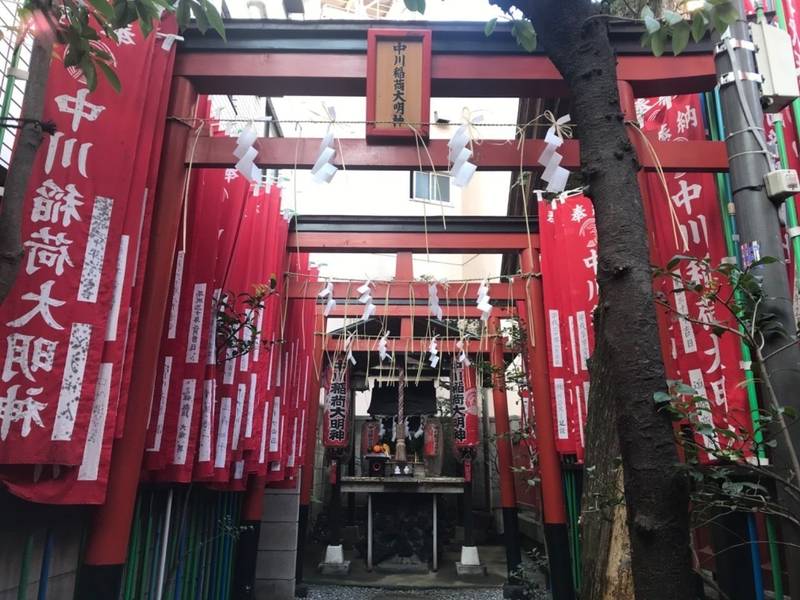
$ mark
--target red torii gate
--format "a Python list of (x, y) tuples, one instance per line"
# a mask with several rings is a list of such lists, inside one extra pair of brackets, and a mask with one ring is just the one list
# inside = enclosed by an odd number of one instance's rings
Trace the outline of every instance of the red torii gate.
[[(514, 253), (519, 255), (522, 274), (511, 281), (489, 284), (494, 310), (489, 322), (490, 343), (483, 346), (479, 340), (466, 341), (464, 348), (470, 354), (488, 354), (494, 376), (501, 378), (492, 385), (501, 497), (509, 572), (521, 563), (508, 409), (505, 387), (502, 383), (504, 368), (504, 340), (500, 334), (499, 319), (515, 317), (527, 328), (527, 372), (532, 375), (531, 386), (536, 416), (535, 425), (543, 499), (543, 519), (551, 550), (551, 562), (567, 568), (559, 576), (569, 579), (569, 557), (566, 516), (559, 457), (556, 451), (551, 408), (542, 284), (539, 274), (539, 239), (536, 233), (528, 235), (524, 218), (488, 217), (458, 217), (459, 227), (443, 231), (440, 223), (427, 223), (425, 233), (419, 221), (417, 231), (409, 231), (408, 223), (420, 219), (390, 217), (382, 227), (374, 224), (381, 219), (372, 217), (368, 227), (359, 226), (359, 217), (339, 219), (338, 227), (323, 231), (315, 230), (314, 224), (335, 221), (335, 217), (315, 216), (302, 218), (290, 235), (286, 246), (292, 252), (329, 252), (356, 253), (397, 252), (394, 284), (376, 283), (372, 293), (385, 301), (376, 305), (376, 316), (400, 317), (399, 351), (419, 353), (427, 351), (428, 339), (414, 338), (414, 318), (427, 318), (427, 283), (413, 280), (413, 253), (452, 254), (467, 251), (489, 254)], [(316, 299), (319, 285), (309, 286), (306, 281), (289, 280), (287, 299)], [(442, 302), (444, 316), (479, 318), (481, 313), (476, 308)], [(306, 473), (301, 480), (301, 512), (307, 512), (313, 484), (312, 473)], [(322, 365), (323, 352), (339, 350), (340, 340), (329, 339), (325, 348), (321, 343), (315, 346), (317, 364)], [(478, 293), (479, 283), (465, 283), (458, 297), (474, 299)], [(350, 347), (354, 351), (371, 351), (374, 341), (357, 338)], [(457, 353), (456, 340), (439, 340), (438, 345), (441, 353)], [(317, 332), (326, 331), (324, 305), (317, 306)], [(337, 306), (327, 318), (340, 318), (354, 312), (346, 306)], [(347, 283), (336, 283), (333, 292), (334, 297), (347, 298)], [(316, 438), (310, 435), (307, 440), (306, 456), (313, 456)], [(319, 388), (319, 368), (309, 381), (311, 389)], [(309, 432), (316, 429), (316, 412), (310, 411)]]
[[(193, 153), (189, 140), (198, 94), (317, 95), (365, 96), (366, 84), (366, 40), (368, 27), (399, 27), (399, 23), (227, 21), (227, 43), (189, 31), (175, 63), (157, 192), (141, 311), (139, 339), (134, 356), (134, 378), (122, 440), (113, 453), (106, 505), (100, 506), (87, 542), (85, 563), (99, 579), (92, 586), (100, 588), (118, 578), (125, 560), (145, 438), (147, 407), (155, 384), (157, 352), (165, 315), (171, 269), (182, 209), (182, 189), (188, 167), (219, 168), (231, 166), (232, 139), (200, 136)], [(516, 48), (501, 26), (492, 38), (485, 40), (482, 24), (444, 23), (402, 23), (402, 27), (420, 27), (433, 30), (432, 95), (443, 97), (563, 97), (568, 92), (556, 69), (543, 54), (526, 54)], [(618, 72), (622, 109), (628, 119), (635, 118), (634, 98), (707, 91), (716, 84), (711, 43), (692, 45), (679, 57), (650, 57), (639, 45), (640, 29), (626, 24), (611, 24), (610, 37), (619, 54)], [(521, 235), (431, 234), (424, 244), (419, 234), (363, 235), (345, 242), (334, 233), (296, 233), (289, 245), (290, 249), (362, 252), (400, 251), (400, 279), (411, 279), (410, 258), (413, 251), (463, 252), (519, 252), (523, 274), (539, 272), (538, 243)], [(545, 498), (543, 519), (547, 533), (564, 527), (565, 519), (558, 460), (555, 454), (551, 424), (540, 279), (531, 276), (520, 284), (530, 296), (530, 306), (505, 307), (524, 318), (530, 308), (530, 361), (537, 415), (537, 440), (542, 456), (542, 487)], [(693, 141), (677, 143), (649, 139), (665, 171), (727, 171), (727, 156), (723, 142)], [(420, 168), (415, 149), (396, 145), (367, 145), (366, 140), (342, 140), (348, 169), (413, 170)], [(255, 143), (259, 166), (310, 168), (319, 139), (263, 138)], [(476, 147), (475, 161), (482, 170), (515, 170), (521, 167), (516, 148), (488, 144)], [(527, 170), (539, 170), (540, 140), (526, 140), (523, 166)], [(579, 141), (567, 141), (562, 148), (564, 167), (579, 168)], [(445, 143), (434, 140), (429, 144), (434, 168), (447, 169)], [(639, 135), (630, 136), (645, 172), (656, 168)], [(513, 512), (513, 480), (503, 478), (503, 508)], [(494, 397), (498, 426), (508, 423), (505, 402)], [(499, 441), (502, 465), (510, 465), (510, 449)], [(387, 309), (411, 322), (402, 304)], [(491, 291), (493, 298), (504, 298), (505, 283)], [(303, 477), (306, 502), (310, 478)]]

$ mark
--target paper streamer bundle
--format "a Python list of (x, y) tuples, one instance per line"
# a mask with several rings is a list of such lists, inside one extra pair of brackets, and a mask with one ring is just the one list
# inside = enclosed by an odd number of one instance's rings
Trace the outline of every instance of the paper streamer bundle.
[(242, 131), (237, 139), (237, 144), (233, 152), (234, 156), (239, 159), (234, 168), (252, 183), (261, 182), (262, 176), (262, 172), (254, 163), (259, 151), (252, 147), (258, 136), (257, 132), (251, 123)]
[(569, 114), (561, 117), (550, 126), (544, 140), (546, 145), (545, 149), (539, 157), (538, 162), (545, 167), (541, 177), (544, 181), (548, 182), (546, 192), (560, 193), (565, 189), (569, 175), (569, 171), (559, 165), (564, 157), (556, 151), (563, 143), (563, 138), (560, 128), (568, 122), (570, 118)]

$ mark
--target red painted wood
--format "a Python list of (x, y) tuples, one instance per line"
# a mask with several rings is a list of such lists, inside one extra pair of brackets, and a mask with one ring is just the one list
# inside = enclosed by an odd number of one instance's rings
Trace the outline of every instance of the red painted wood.
[[(415, 145), (369, 144), (363, 139), (343, 139), (337, 142), (337, 154), (332, 162), (341, 167), (343, 161), (348, 170), (420, 170), (420, 158)], [(722, 172), (728, 169), (727, 153), (724, 142), (705, 141), (661, 142), (648, 133), (649, 139), (666, 172)], [(321, 140), (313, 138), (276, 138), (259, 138), (254, 145), (259, 153), (255, 163), (264, 168), (289, 168), (310, 169), (316, 160)], [(482, 171), (513, 171), (520, 169), (520, 152), (514, 140), (484, 140), (474, 146), (474, 161)], [(235, 137), (199, 137), (193, 155), (190, 147), (185, 161), (198, 168), (207, 167), (232, 168), (236, 160), (232, 153), (236, 143)], [(429, 159), (427, 153), (423, 153), (423, 169), (446, 171), (449, 167), (447, 155), (447, 140), (432, 140), (428, 143)], [(537, 160), (545, 146), (543, 140), (526, 140), (522, 154), (524, 168), (532, 170), (542, 170)], [(564, 158), (561, 164), (572, 171), (580, 168), (579, 141), (567, 139), (559, 151)], [(655, 161), (638, 134), (634, 141), (642, 166), (648, 170), (655, 170)]]
[[(566, 524), (565, 500), (563, 491), (560, 460), (556, 448), (547, 353), (547, 341), (542, 283), (540, 277), (530, 277), (528, 281), (527, 299), (518, 303), (518, 310), (522, 319), (527, 325), (528, 337), (527, 370), (531, 383), (535, 416), (534, 428), (538, 453), (543, 502), (543, 522), (547, 524)], [(533, 254), (528, 250), (524, 250), (520, 256), (522, 270), (526, 273), (539, 273), (541, 269), (538, 250), (534, 250)]]
[[(111, 462), (106, 503), (98, 507), (88, 536), (84, 560), (87, 565), (119, 565), (125, 562), (146, 437), (146, 427), (150, 403), (155, 382), (159, 347), (165, 318), (172, 264), (181, 218), (183, 194), (186, 168), (181, 157), (184, 155), (190, 129), (178, 122), (170, 121), (166, 126), (160, 171), (153, 215), (141, 304), (140, 325), (132, 366), (135, 376), (131, 381), (127, 411), (122, 438), (115, 441)], [(192, 114), (198, 97), (190, 82), (182, 77), (173, 80), (169, 108), (171, 114)]]
[[(417, 304), (413, 307), (406, 305), (394, 305), (384, 306), (382, 298), (376, 298), (376, 308), (375, 317), (404, 317), (427, 318), (429, 314), (427, 302), (427, 296), (417, 299)], [(445, 318), (479, 318), (483, 315), (474, 305), (472, 301), (468, 299), (467, 306), (441, 306)], [(354, 306), (345, 307), (337, 305), (329, 314), (329, 318), (342, 318), (346, 316), (354, 317)], [(493, 314), (501, 318), (511, 318), (516, 315), (516, 309), (512, 306), (507, 307), (493, 306)], [(321, 304), (317, 307), (320, 313), (324, 310), (325, 306)]]
[(422, 41), (423, 53), (421, 99), (421, 122), (426, 124), (416, 128), (422, 138), (427, 139), (429, 134), (430, 109), (431, 87), (431, 50), (432, 42), (430, 30), (396, 29), (369, 29), (368, 36), (366, 96), (367, 100), (366, 133), (368, 140), (403, 139), (413, 140), (415, 136), (414, 131), (408, 128), (396, 128), (375, 124), (376, 115), (377, 65), (377, 47), (379, 39), (405, 40)]
[[(263, 95), (266, 89), (273, 96), (287, 95), (366, 96), (367, 54), (320, 53), (292, 53), (218, 52), (180, 53), (176, 59), (175, 74), (191, 78), (201, 93)], [(483, 56), (434, 54), (431, 63), (431, 92), (434, 97), (557, 97), (567, 96), (567, 90), (558, 72), (549, 60), (541, 55), (520, 56)], [(618, 61), (618, 78), (630, 81), (637, 97), (642, 97), (708, 91), (716, 84), (713, 57), (709, 55), (664, 56), (660, 57), (621, 55)]]
[(499, 319), (493, 317), (489, 319), (490, 349), (490, 357), (493, 375), (493, 382), (492, 393), (495, 423), (496, 444), (500, 485), (500, 507), (505, 508), (516, 508), (516, 500), (512, 452), (510, 436), (510, 428), (504, 375), (505, 371), (504, 357), (505, 339), (500, 333)]
[(299, 247), (301, 252), (350, 253), (388, 253), (398, 251), (425, 252), (445, 254), (476, 253), (498, 253), (518, 251), (528, 247), (528, 238), (526, 233), (481, 234), (467, 233), (450, 234), (446, 233), (429, 233), (426, 237), (425, 233), (359, 233), (345, 234), (337, 232), (300, 232), (290, 234), (287, 248), (293, 252)]
[(242, 521), (249, 522), (253, 522), (260, 521), (262, 516), (264, 499), (264, 492), (266, 484), (266, 476), (250, 476), (242, 505)]
[[(315, 454), (316, 456), (317, 431), (320, 409), (320, 378), (323, 365), (323, 358), (324, 350), (321, 338), (315, 335), (312, 356), (312, 367), (309, 372), (307, 407), (308, 413), (308, 419), (304, 453), (305, 463), (302, 469), (300, 492), (300, 505), (309, 506), (313, 489)], [(320, 312), (315, 319), (315, 331), (323, 331), (325, 327), (325, 319)]]
[[(390, 354), (407, 352), (418, 356), (427, 353), (430, 342), (429, 338), (406, 339), (398, 338), (390, 338), (387, 347)], [(472, 340), (465, 343), (465, 347), (471, 359), (480, 354), (488, 354), (490, 350), (490, 344), (485, 341)], [(360, 338), (353, 341), (351, 348), (353, 352), (368, 352), (375, 353), (377, 349), (377, 340)], [(439, 351), (453, 353), (460, 352), (456, 345), (457, 339), (440, 340), (437, 342)], [(344, 342), (340, 339), (328, 338), (326, 348), (328, 352), (342, 351)]]

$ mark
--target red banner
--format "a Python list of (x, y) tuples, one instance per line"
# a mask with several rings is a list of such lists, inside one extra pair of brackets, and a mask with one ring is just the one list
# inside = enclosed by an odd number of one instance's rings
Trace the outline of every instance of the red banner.
[(350, 441), (350, 404), (349, 371), (347, 363), (344, 359), (336, 359), (328, 369), (323, 422), (323, 435), (322, 439), (324, 447), (339, 448), (347, 448)]
[(589, 377), (587, 361), (594, 348), (594, 334), (592, 324), (592, 315), (598, 300), (598, 289), (596, 281), (597, 257), (597, 241), (593, 206), (585, 196), (573, 196), (561, 201), (539, 203), (539, 214), (542, 263), (542, 276), (548, 340), (548, 357), (557, 450), (563, 454), (572, 454), (583, 460), (583, 433), (589, 389)]
[[(749, 413), (738, 339), (733, 335), (716, 336), (712, 331), (711, 323), (718, 322), (734, 327), (732, 320), (720, 306), (706, 296), (686, 292), (681, 281), (662, 279), (656, 282), (656, 288), (672, 307), (664, 321), (667, 327), (663, 350), (669, 378), (687, 383), (710, 402), (710, 411), (698, 411), (697, 416), (702, 422), (719, 427), (750, 428)], [(652, 225), (653, 257), (656, 264), (663, 267), (677, 254), (708, 260), (711, 265), (719, 265), (727, 255), (719, 200), (715, 180), (711, 174), (666, 173), (666, 189), (657, 174), (647, 175), (646, 205)], [(660, 98), (649, 102), (642, 114), (644, 130), (674, 142), (705, 139), (700, 97), (695, 94)], [(683, 261), (673, 271), (685, 281), (702, 285), (709, 291), (725, 283), (712, 277), (695, 261)], [(708, 448), (718, 443), (727, 446), (728, 438), (710, 439), (698, 440)], [(682, 313), (700, 325), (675, 316)]]
[[(152, 35), (145, 40), (134, 26), (119, 32), (119, 43), (104, 39), (101, 46), (112, 53), (124, 88), (137, 90), (118, 95), (101, 82), (94, 93), (83, 95), (81, 75), (55, 60), (51, 68), (48, 94), (55, 108), (46, 109), (62, 127), (46, 143), (33, 170), (34, 183), (38, 171), (53, 177), (74, 178), (76, 191), (95, 194), (90, 223), (64, 225), (68, 212), (54, 207), (47, 227), (65, 227), (64, 231), (51, 233), (71, 242), (59, 250), (30, 246), (29, 263), (33, 266), (21, 272), (17, 287), (36, 280), (50, 266), (55, 276), (52, 290), (69, 290), (77, 281), (76, 300), (52, 309), (50, 316), (65, 314), (92, 326), (81, 383), (73, 389), (74, 417), (69, 440), (59, 438), (68, 416), (59, 414), (51, 424), (42, 417), (42, 428), (51, 427), (51, 440), (45, 443), (43, 463), (68, 464), (74, 454), (69, 448), (81, 440), (79, 465), (68, 467), (40, 465), (3, 471), (3, 481), (14, 494), (39, 502), (66, 503), (101, 503), (104, 499), (113, 439), (124, 405), (129, 377), (128, 342), (136, 335), (130, 330), (138, 309), (137, 271), (144, 263), (143, 239), (148, 235), (151, 200), (163, 130), (173, 53), (163, 50)], [(83, 248), (85, 268), (89, 253), (100, 272), (95, 302), (83, 304), (80, 291), (92, 283), (81, 273), (74, 272), (73, 248)], [(63, 399), (64, 368), (73, 350), (67, 350), (65, 360), (59, 364), (59, 340), (53, 355), (53, 370), (47, 372), (54, 384), (41, 392), (49, 393), (47, 405)], [(33, 336), (33, 351), (45, 333), (36, 317), (20, 330), (42, 334)], [(111, 209), (107, 232), (94, 217), (104, 201)], [(22, 369), (25, 356), (6, 354), (6, 367)], [(90, 363), (96, 339), (102, 342), (100, 358)], [(84, 107), (67, 100), (76, 87)], [(36, 197), (27, 227), (45, 224), (35, 222)], [(174, 23), (164, 22), (160, 29), (166, 33), (175, 32)], [(119, 157), (119, 166), (106, 171), (114, 157)], [(73, 206), (81, 217), (85, 204)], [(121, 227), (116, 230), (115, 214), (121, 217)], [(31, 365), (44, 366), (31, 354)], [(31, 232), (31, 240), (38, 239), (39, 230)], [(144, 87), (139, 76), (148, 71)], [(101, 135), (96, 122), (104, 118)], [(70, 338), (75, 328), (75, 320), (69, 326)], [(84, 173), (91, 177), (91, 183), (83, 181)], [(62, 382), (56, 394), (55, 380)], [(86, 394), (93, 388), (91, 403)], [(121, 144), (119, 136), (130, 136)], [(132, 107), (130, 99), (141, 102)]]
[(479, 423), (477, 391), (475, 371), (474, 367), (466, 367), (454, 357), (451, 369), (450, 394), (453, 426), (454, 446), (457, 450), (473, 448), (478, 446), (480, 440), (479, 431)]
[[(123, 344), (110, 343), (104, 356), (104, 344), (117, 341), (125, 278), (120, 262), (128, 263), (134, 216), (141, 215), (141, 198), (130, 198), (131, 192), (144, 186), (133, 158), (151, 156), (153, 137), (142, 134), (153, 129), (155, 115), (167, 62), (160, 61), (162, 71), (152, 87), (140, 83), (149, 80), (155, 52), (166, 52), (156, 47), (154, 35), (143, 41), (138, 32), (130, 28), (117, 44), (106, 38), (93, 43), (111, 55), (125, 92), (117, 94), (102, 77), (95, 92), (89, 92), (81, 73), (54, 59), (48, 81), (44, 119), (55, 121), (57, 132), (47, 138), (34, 163), (30, 188), (25, 201), (22, 235), (26, 253), (21, 270), (11, 294), (0, 309), (0, 334), (5, 340), (4, 366), (0, 383), (0, 463), (47, 463), (78, 466), (82, 461), (95, 398), (107, 406), (94, 414), (93, 441), (102, 438), (101, 420), (116, 417), (116, 394), (111, 384), (119, 379), (113, 368), (121, 362)], [(143, 110), (149, 103), (152, 113)]]

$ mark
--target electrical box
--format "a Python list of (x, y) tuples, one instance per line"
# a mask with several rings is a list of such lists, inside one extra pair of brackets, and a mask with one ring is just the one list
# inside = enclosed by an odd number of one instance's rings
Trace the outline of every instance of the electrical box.
[(769, 172), (765, 175), (764, 180), (767, 196), (774, 201), (781, 201), (793, 195), (800, 193), (800, 180), (798, 180), (798, 175), (796, 171), (792, 169), (784, 169)]
[(752, 39), (756, 47), (756, 60), (759, 73), (763, 77), (762, 92), (762, 100), (765, 112), (772, 113), (778, 113), (800, 95), (791, 39), (788, 33), (776, 27), (762, 22), (751, 24)]

